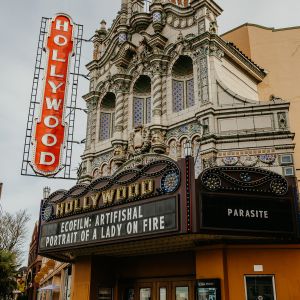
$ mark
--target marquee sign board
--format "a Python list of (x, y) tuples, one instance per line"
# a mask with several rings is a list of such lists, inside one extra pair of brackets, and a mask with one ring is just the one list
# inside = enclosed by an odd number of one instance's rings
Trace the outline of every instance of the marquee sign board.
[(284, 177), (269, 171), (257, 168), (233, 167), (221, 167), (209, 169), (203, 172), (200, 179), (199, 196), (199, 200), (200, 230), (241, 233), (252, 233), (258, 235), (272, 234), (287, 235), (292, 235), (296, 233), (295, 224), (295, 219), (296, 209), (294, 199), (292, 178), (289, 183)]
[(83, 217), (74, 217), (65, 219), (61, 221), (52, 222), (43, 226), (40, 236), (40, 251), (59, 248), (86, 245), (96, 243), (102, 243), (134, 237), (146, 236), (152, 234), (157, 234), (177, 230), (178, 226), (177, 221), (178, 212), (177, 205), (177, 199), (175, 197), (167, 199), (127, 206), (117, 207), (102, 210)]
[(70, 248), (76, 248), (86, 244), (105, 244), (121, 240), (141, 238), (179, 231), (179, 215), (180, 199), (179, 192), (182, 188), (180, 168), (174, 161), (166, 159), (153, 161), (139, 169), (130, 169), (119, 172), (112, 177), (99, 177), (88, 185), (79, 184), (67, 191), (60, 190), (51, 194), (47, 200), (43, 202), (41, 209), (40, 250), (41, 254), (49, 251)]
[(66, 102), (68, 78), (69, 74), (69, 64), (73, 49), (73, 24), (70, 18), (65, 15), (58, 15), (52, 20), (46, 46), (47, 56), (47, 62), (43, 93), (42, 98), (41, 115), (37, 121), (33, 139), (34, 145), (33, 159), (32, 164), (35, 171), (45, 175), (52, 175), (58, 172), (61, 167), (61, 158), (64, 145), (65, 133), (64, 115)]

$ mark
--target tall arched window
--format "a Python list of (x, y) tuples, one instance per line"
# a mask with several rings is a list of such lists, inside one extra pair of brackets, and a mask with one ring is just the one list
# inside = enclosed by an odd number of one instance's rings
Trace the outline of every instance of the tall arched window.
[(114, 94), (110, 92), (108, 92), (104, 97), (101, 102), (100, 109), (100, 123), (99, 140), (103, 141), (108, 139), (112, 137), (114, 129), (114, 120), (115, 110), (116, 98)]
[(193, 66), (193, 63), (191, 58), (187, 56), (180, 56), (173, 66), (172, 72), (173, 82), (172, 80), (173, 100), (173, 112), (178, 112), (185, 109), (195, 105), (194, 92)]
[(151, 122), (151, 81), (150, 77), (143, 75), (142, 74), (134, 84), (133, 93), (133, 127), (137, 127), (143, 124), (146, 124)]

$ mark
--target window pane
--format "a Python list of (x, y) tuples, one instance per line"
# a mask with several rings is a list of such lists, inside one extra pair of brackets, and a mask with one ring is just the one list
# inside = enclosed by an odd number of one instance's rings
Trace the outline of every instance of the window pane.
[(160, 293), (159, 300), (166, 300), (167, 298), (167, 289), (165, 288), (160, 288)]
[(150, 300), (151, 298), (151, 288), (141, 288), (140, 291), (140, 300)]
[(151, 112), (152, 114), (151, 109), (151, 97), (150, 97), (146, 99), (146, 123), (151, 123)]
[(188, 294), (188, 287), (176, 287), (176, 300), (187, 300), (189, 299)]
[(144, 115), (143, 99), (141, 98), (134, 98), (133, 103), (134, 101), (133, 105), (134, 123), (134, 127), (136, 127), (143, 124), (143, 113)]
[(134, 288), (128, 288), (127, 290), (126, 288), (125, 295), (125, 300), (134, 300)]
[(173, 111), (176, 112), (183, 110), (184, 90), (184, 82), (182, 81), (173, 80)]
[(195, 106), (193, 105), (195, 104), (194, 97), (194, 81), (193, 79), (186, 81), (187, 97), (187, 107)]
[(111, 114), (109, 113), (101, 113), (100, 116), (100, 140), (105, 140), (110, 138), (110, 130)]
[(275, 300), (274, 296), (273, 277), (271, 276), (246, 276), (246, 280), (247, 298), (249, 300), (255, 300), (259, 299), (268, 300)]

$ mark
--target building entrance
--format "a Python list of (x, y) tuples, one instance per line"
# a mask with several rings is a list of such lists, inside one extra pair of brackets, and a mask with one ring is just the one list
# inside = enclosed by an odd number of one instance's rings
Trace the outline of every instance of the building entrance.
[(143, 279), (131, 281), (124, 281), (120, 283), (119, 288), (119, 299), (122, 300), (188, 300), (195, 300), (195, 280), (188, 278), (153, 278), (151, 279)]

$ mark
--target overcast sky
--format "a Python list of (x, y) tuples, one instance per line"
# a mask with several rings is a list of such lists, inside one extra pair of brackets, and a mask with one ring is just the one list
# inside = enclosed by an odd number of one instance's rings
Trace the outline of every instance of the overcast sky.
[[(28, 245), (30, 240), (34, 224), (38, 217), (40, 200), (42, 196), (42, 190), (44, 186), (50, 186), (52, 191), (63, 188), (67, 189), (74, 185), (75, 181), (57, 180), (51, 180), (39, 178), (21, 176), (20, 172), (27, 116), (31, 90), (40, 22), (42, 17), (52, 17), (55, 13), (64, 12), (70, 15), (75, 23), (84, 24), (84, 38), (89, 39), (99, 26), (100, 20), (105, 19), (110, 25), (120, 7), (121, 0), (0, 0), (1, 5), (0, 14), (0, 90), (1, 94), (0, 125), (1, 148), (0, 163), (0, 182), (4, 183), (1, 204), (3, 209), (12, 212), (25, 207), (32, 217), (28, 227)], [(216, 2), (225, 10), (219, 19), (219, 31), (223, 33), (246, 22), (255, 23), (266, 26), (280, 28), (300, 25), (299, 13), (300, 9), (300, 0), (220, 0)], [(77, 116), (75, 139), (82, 140), (85, 136), (85, 116), (80, 112)], [(86, 73), (84, 66), (90, 59), (92, 54), (91, 45), (86, 42), (83, 46), (81, 72)], [(81, 78), (79, 88), (78, 106), (84, 107), (84, 103), (80, 96), (88, 92), (87, 80)], [(73, 159), (73, 166), (78, 165), (84, 147), (75, 145), (75, 155)], [(27, 264), (27, 257), (23, 262)]]

